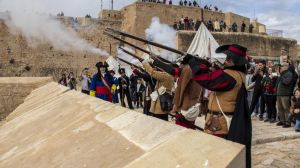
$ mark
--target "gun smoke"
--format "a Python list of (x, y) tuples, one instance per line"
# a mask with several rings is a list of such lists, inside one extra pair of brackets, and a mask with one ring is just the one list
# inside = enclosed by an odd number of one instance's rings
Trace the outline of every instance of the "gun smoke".
[(52, 16), (47, 13), (47, 7), (39, 0), (0, 0), (0, 12), (3, 14), (0, 14), (0, 19), (4, 20), (5, 24), (9, 27), (11, 33), (16, 34), (21, 33), (25, 37), (27, 42), (30, 47), (36, 47), (41, 44), (50, 44), (56, 49), (64, 51), (68, 51), (89, 52), (103, 56), (110, 56), (107, 52), (98, 48), (96, 48), (83, 39), (80, 38), (73, 29), (65, 27), (56, 17)]
[[(145, 30), (146, 38), (150, 41), (151, 41), (165, 45), (169, 47), (175, 48), (176, 46), (176, 32), (173, 28), (166, 24), (163, 24), (161, 23), (159, 18), (157, 17), (153, 17), (150, 26)], [(170, 61), (174, 61), (176, 60), (178, 56), (174, 53), (166, 50), (159, 50), (156, 48), (152, 47), (149, 49), (154, 51), (151, 51)]]

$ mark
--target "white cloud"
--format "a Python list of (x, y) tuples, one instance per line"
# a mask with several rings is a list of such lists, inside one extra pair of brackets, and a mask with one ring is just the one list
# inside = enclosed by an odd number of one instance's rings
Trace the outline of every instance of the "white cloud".
[[(226, 11), (231, 11), (236, 13), (242, 15), (252, 18), (257, 17), (259, 21), (267, 25), (267, 28), (272, 29), (279, 29), (284, 31), (286, 36), (294, 38), (300, 41), (300, 4), (300, 0), (262, 0), (258, 1), (248, 0), (201, 0), (202, 7), (207, 4), (217, 5), (221, 10)], [(98, 13), (100, 12), (101, 4), (101, 0), (39, 0), (39, 3), (44, 3), (47, 8), (42, 10), (46, 13), (50, 13), (55, 14), (63, 10), (66, 16), (85, 16), (86, 14), (90, 14), (94, 17), (98, 17)], [(119, 9), (127, 5), (136, 1), (137, 0), (114, 0), (114, 8)], [(106, 10), (110, 7), (111, 0), (103, 0), (103, 6)], [(173, 4), (178, 4), (179, 0), (173, 0)], [(199, 2), (201, 1), (197, 0)]]

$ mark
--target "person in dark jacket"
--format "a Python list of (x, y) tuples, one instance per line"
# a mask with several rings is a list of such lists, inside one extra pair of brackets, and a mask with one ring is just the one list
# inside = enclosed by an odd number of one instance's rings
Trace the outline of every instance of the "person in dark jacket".
[(137, 91), (136, 93), (137, 87), (137, 82), (138, 76), (133, 72), (131, 76), (130, 77), (130, 93), (132, 100), (132, 101), (135, 107), (137, 104)]
[(262, 120), (263, 120), (263, 115), (265, 111), (265, 103), (262, 90), (261, 83), (262, 80), (264, 75), (265, 75), (265, 71), (266, 63), (264, 60), (261, 60), (258, 64), (255, 70), (255, 73), (252, 79), (252, 82), (255, 82), (254, 90), (252, 99), (250, 107), (250, 113), (253, 113), (254, 110), (257, 105), (259, 100), (260, 100), (260, 110), (259, 119)]
[(277, 101), (278, 113), (279, 121), (277, 124), (277, 126), (282, 126), (285, 128), (289, 127), (291, 126), (289, 122), (288, 121), (288, 116), (290, 108), (290, 99), (293, 93), (293, 90), (294, 88), (292, 84), (293, 84), (293, 76), (292, 72), (288, 70), (289, 66), (289, 64), (288, 63), (284, 63), (281, 65), (280, 72), (280, 76), (278, 80), (277, 87)]
[(143, 100), (143, 93), (145, 90), (145, 84), (144, 86), (143, 82), (141, 78), (138, 78), (137, 81), (136, 93), (137, 103), (137, 108), (141, 107), (139, 106), (143, 107), (143, 102), (142, 104)]
[(127, 103), (130, 109), (134, 109), (132, 104), (131, 95), (130, 97), (130, 92), (129, 88), (130, 82), (129, 78), (126, 75), (125, 70), (124, 68), (120, 68), (119, 70), (119, 74), (122, 76), (118, 78), (119, 88), (119, 92), (120, 96), (121, 104), (123, 107), (126, 107), (125, 102), (125, 97), (126, 95)]
[(269, 122), (273, 123), (276, 122), (276, 117), (277, 113), (276, 108), (276, 85), (278, 77), (276, 71), (275, 73), (275, 69), (269, 66), (268, 71), (262, 80), (262, 90), (264, 95), (264, 99), (266, 103), (267, 109), (267, 119), (265, 119), (265, 122)]

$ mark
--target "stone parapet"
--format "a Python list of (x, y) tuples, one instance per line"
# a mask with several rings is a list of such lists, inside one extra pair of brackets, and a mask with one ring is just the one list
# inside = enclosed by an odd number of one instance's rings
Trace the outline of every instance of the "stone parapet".
[(197, 131), (191, 130), (127, 109), (75, 91), (69, 91), (67, 88), (52, 82), (35, 90), (26, 98), (24, 103), (17, 108), (8, 118), (8, 122), (0, 127), (0, 167), (90, 167), (145, 168), (162, 167), (166, 168), (183, 167), (195, 168), (201, 167), (228, 168), (245, 167), (245, 148), (241, 145)]

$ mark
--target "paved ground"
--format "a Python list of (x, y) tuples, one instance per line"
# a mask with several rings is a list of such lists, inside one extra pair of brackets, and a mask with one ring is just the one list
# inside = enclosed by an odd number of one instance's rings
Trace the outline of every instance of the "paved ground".
[[(296, 132), (295, 132), (293, 127), (289, 128), (283, 128), (267, 122), (260, 121), (256, 118), (255, 117), (252, 121), (253, 129), (253, 136), (252, 143), (253, 145), (266, 143), (285, 140), (292, 139), (300, 138), (300, 133)], [(197, 119), (196, 124), (197, 125), (203, 128), (204, 124), (204, 118), (202, 117)]]
[(252, 163), (254, 168), (299, 168), (300, 166), (300, 139), (296, 139), (292, 140), (289, 140), (273, 142), (271, 143), (261, 144), (253, 146), (252, 153)]

